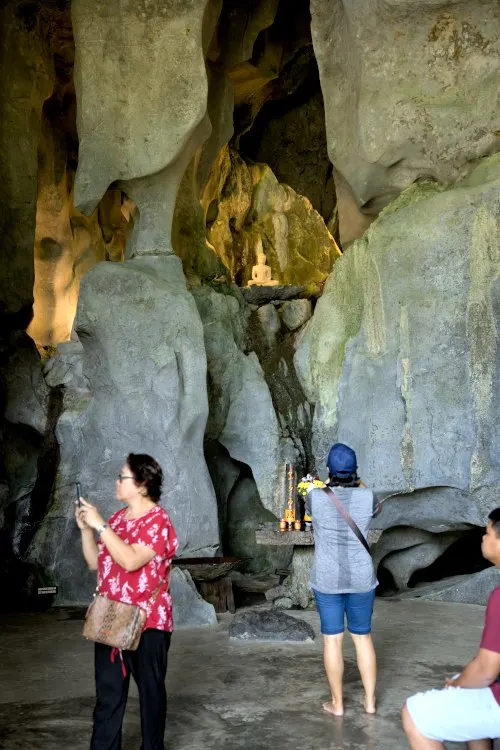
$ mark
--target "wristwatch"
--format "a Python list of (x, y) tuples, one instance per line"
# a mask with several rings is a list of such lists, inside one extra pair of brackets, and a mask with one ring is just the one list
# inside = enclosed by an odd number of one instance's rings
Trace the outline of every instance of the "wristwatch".
[(108, 527), (108, 525), (107, 523), (103, 523), (101, 526), (96, 529), (97, 532), (99, 536), (101, 535), (104, 530)]

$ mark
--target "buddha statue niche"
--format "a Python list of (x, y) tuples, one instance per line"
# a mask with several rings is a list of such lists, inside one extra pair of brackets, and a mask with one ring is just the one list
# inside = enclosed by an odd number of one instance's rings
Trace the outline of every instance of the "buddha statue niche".
[(259, 238), (259, 243), (261, 252), (257, 252), (257, 265), (253, 266), (252, 271), (252, 279), (248, 282), (248, 286), (256, 285), (269, 286), (275, 286), (279, 284), (278, 280), (273, 280), (272, 277), (271, 267), (266, 264), (266, 256), (262, 251), (262, 245)]

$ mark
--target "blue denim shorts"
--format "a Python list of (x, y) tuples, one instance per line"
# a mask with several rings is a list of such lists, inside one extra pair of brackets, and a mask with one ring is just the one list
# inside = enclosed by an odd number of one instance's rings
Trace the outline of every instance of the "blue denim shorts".
[(313, 589), (321, 624), (321, 634), (326, 635), (336, 635), (344, 632), (344, 617), (347, 617), (347, 626), (349, 633), (357, 635), (365, 635), (371, 633), (371, 622), (375, 598), (375, 589), (365, 593), (326, 594)]

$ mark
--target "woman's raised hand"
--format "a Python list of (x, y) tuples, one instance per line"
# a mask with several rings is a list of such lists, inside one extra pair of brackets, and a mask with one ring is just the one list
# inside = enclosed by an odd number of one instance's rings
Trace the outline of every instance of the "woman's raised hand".
[(87, 526), (94, 529), (98, 529), (105, 523), (97, 508), (82, 498), (80, 500), (81, 504), (80, 511), (80, 517)]
[(84, 519), (82, 515), (83, 507), (81, 506), (75, 501), (75, 518), (78, 528), (83, 531), (90, 528)]

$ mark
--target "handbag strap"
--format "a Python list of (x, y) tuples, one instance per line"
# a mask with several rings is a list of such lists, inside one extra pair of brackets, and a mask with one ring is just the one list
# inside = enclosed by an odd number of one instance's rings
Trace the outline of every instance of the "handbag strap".
[(156, 588), (153, 592), (148, 602), (149, 605), (152, 605), (156, 599), (157, 596), (164, 584), (166, 584), (166, 590), (168, 593), (170, 586), (170, 572), (171, 570), (170, 566), (167, 569), (165, 577), (160, 581)]
[(334, 503), (337, 509), (356, 536), (371, 557), (370, 548), (366, 539), (357, 525), (345, 507), (336, 493), (329, 487), (322, 487), (324, 491)]
[[(153, 604), (156, 598), (162, 587), (166, 582), (167, 586), (167, 591), (169, 591), (170, 583), (170, 567), (166, 573), (165, 578), (161, 579), (157, 586), (153, 592), (148, 600), (148, 605)], [(96, 586), (94, 597), (100, 594), (99, 588), (100, 587)]]

